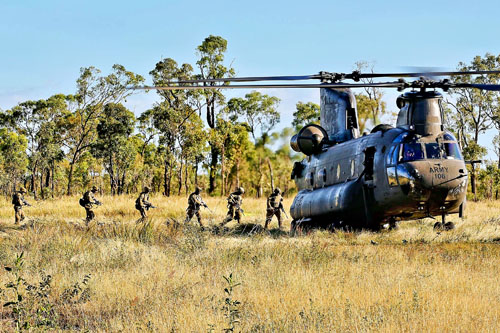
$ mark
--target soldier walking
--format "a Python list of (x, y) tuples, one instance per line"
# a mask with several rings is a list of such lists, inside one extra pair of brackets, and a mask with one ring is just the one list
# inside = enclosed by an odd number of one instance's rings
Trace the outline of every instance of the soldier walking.
[(236, 223), (240, 223), (241, 217), (242, 212), (243, 214), (243, 210), (241, 209), (242, 201), (242, 195), (244, 194), (244, 190), (242, 187), (238, 187), (235, 192), (232, 192), (227, 199), (228, 203), (227, 205), (228, 209), (228, 212), (226, 217), (222, 223), (221, 226), (222, 226), (234, 219), (238, 222)]
[(137, 199), (136, 198), (135, 204), (135, 208), (139, 211), (141, 215), (141, 219), (137, 222), (143, 221), (147, 216), (147, 211), (151, 208), (157, 208), (149, 202), (149, 196), (150, 188), (146, 186), (145, 186)]
[(24, 194), (26, 194), (26, 190), (24, 187), (20, 187), (18, 191), (14, 193), (12, 200), (12, 204), (14, 205), (15, 217), (15, 224), (17, 225), (26, 218), (22, 208), (24, 206), (31, 206), (24, 198)]
[(208, 208), (207, 204), (204, 202), (200, 194), (201, 193), (201, 189), (200, 187), (196, 187), (194, 192), (190, 194), (189, 198), (188, 199), (188, 206), (186, 210), (187, 216), (186, 215), (185, 223), (186, 223), (190, 222), (194, 215), (196, 217), (201, 227), (202, 225), (201, 216), (200, 212), (201, 206)]
[(265, 225), (266, 230), (274, 215), (278, 220), (278, 225), (281, 230), (282, 224), (281, 212), (283, 209), (283, 198), (281, 192), (279, 188), (275, 188), (275, 189), (267, 199), (267, 205)]
[(93, 186), (89, 191), (85, 192), (83, 196), (80, 200), (79, 202), (81, 206), (85, 208), (86, 212), (86, 225), (87, 225), (95, 218), (95, 214), (93, 211), (93, 206), (96, 205), (101, 205), (101, 201), (100, 203), (95, 197), (94, 194), (98, 192), (97, 186)]

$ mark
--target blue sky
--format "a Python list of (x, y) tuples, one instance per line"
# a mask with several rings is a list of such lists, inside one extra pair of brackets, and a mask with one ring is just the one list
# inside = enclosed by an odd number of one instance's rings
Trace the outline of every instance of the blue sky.
[[(459, 61), (469, 62), (474, 56), (500, 52), (500, 26), (498, 21), (500, 2), (494, 1), (273, 1), (127, 1), (63, 1), (1, 0), (0, 5), (0, 108), (7, 109), (26, 99), (46, 98), (55, 93), (73, 93), (80, 67), (93, 65), (107, 73), (115, 62), (145, 76), (162, 57), (171, 57), (180, 63), (196, 61), (195, 48), (210, 34), (219, 35), (228, 40), (227, 60), (232, 63), (238, 75), (299, 75), (316, 73), (321, 70), (343, 72), (352, 70), (355, 62), (360, 60), (373, 61), (377, 71), (402, 71), (411, 66), (434, 67), (442, 69), (454, 69)], [(289, 125), (296, 101), (318, 101), (319, 93), (314, 90), (265, 91), (281, 98), (282, 126)], [(126, 105), (137, 114), (148, 108), (155, 99), (154, 93), (141, 94), (130, 97)], [(386, 97), (389, 107), (396, 110), (394, 101), (397, 91), (386, 91)], [(232, 92), (228, 95), (242, 95), (246, 92)]]

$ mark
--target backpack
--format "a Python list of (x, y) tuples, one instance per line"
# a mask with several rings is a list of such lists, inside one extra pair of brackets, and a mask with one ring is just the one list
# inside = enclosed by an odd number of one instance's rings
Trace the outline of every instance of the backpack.
[(80, 206), (85, 207), (86, 204), (84, 198), (80, 198), (79, 201)]
[(16, 195), (15, 193), (12, 197), (12, 204), (15, 205), (17, 204)]

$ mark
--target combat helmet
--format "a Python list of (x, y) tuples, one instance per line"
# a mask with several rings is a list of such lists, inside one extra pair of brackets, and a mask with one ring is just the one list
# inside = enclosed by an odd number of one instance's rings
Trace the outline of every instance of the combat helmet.
[(243, 187), (239, 187), (235, 190), (241, 194), (245, 194), (243, 193), (245, 192)]
[(148, 186), (144, 186), (143, 191), (143, 192), (148, 193), (150, 192), (150, 188)]
[(25, 188), (21, 186), (18, 191), (19, 192), (23, 194), (27, 193), (26, 189)]
[(196, 186), (194, 191), (197, 195), (198, 194), (201, 192), (201, 188), (198, 186)]
[(280, 194), (281, 192), (280, 188), (276, 187), (274, 190), (275, 195), (276, 194)]
[(98, 188), (94, 185), (93, 187), (92, 185), (91, 192), (98, 192)]

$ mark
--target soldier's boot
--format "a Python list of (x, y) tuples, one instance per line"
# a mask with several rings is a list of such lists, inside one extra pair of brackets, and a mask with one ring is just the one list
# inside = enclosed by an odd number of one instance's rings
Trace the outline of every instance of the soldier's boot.
[(282, 228), (282, 223), (281, 219), (278, 219), (278, 224), (280, 231)]
[(272, 219), (266, 218), (265, 223), (265, 224), (264, 228), (267, 229), (269, 224), (271, 220)]

